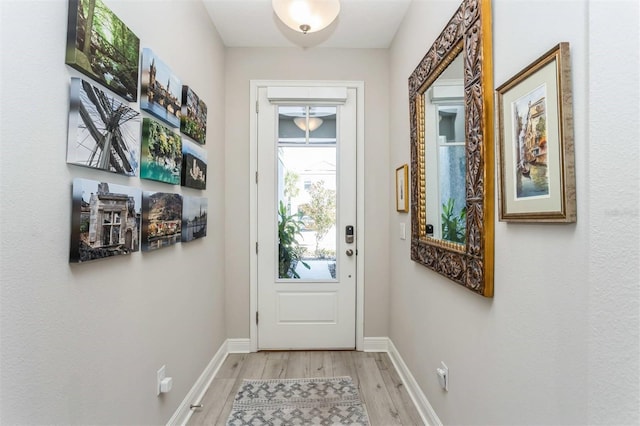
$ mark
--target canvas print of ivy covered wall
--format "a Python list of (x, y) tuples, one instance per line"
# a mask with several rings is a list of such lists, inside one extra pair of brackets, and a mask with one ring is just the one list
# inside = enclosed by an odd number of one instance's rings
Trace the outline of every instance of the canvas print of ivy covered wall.
[(141, 156), (140, 177), (144, 179), (149, 179), (176, 185), (179, 185), (181, 181), (182, 157), (182, 138), (170, 128), (163, 125), (157, 121), (149, 118), (143, 118), (142, 131), (142, 145)]

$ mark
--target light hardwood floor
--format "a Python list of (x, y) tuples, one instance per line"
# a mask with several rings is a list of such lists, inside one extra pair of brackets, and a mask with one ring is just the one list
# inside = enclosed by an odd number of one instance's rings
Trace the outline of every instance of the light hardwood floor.
[(307, 378), (341, 376), (350, 376), (358, 387), (372, 426), (411, 425), (423, 425), (419, 415), (387, 354), (383, 353), (368, 353), (352, 351), (267, 351), (247, 354), (230, 354), (219, 370), (202, 400), (203, 408), (193, 413), (188, 425), (224, 425), (230, 413), (235, 395), (243, 379)]

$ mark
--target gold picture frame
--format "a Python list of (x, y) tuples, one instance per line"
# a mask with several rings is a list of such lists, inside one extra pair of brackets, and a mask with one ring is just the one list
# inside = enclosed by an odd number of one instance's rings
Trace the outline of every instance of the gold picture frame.
[[(494, 100), (492, 45), (491, 0), (464, 0), (419, 63), (409, 78), (409, 96), (411, 155), (411, 259), (477, 294), (493, 298), (494, 291)], [(434, 123), (427, 123), (425, 117), (426, 99), (434, 83), (459, 56), (462, 63), (463, 81), (465, 152), (465, 244), (453, 242), (434, 236), (434, 231), (439, 227), (428, 219), (429, 214), (442, 217), (438, 211), (428, 211), (427, 204), (428, 193), (434, 191), (427, 176), (427, 147), (435, 141), (426, 137), (427, 129)]]
[(396, 210), (399, 212), (409, 212), (409, 201), (408, 192), (409, 188), (408, 183), (408, 165), (404, 164), (396, 169)]
[(496, 89), (496, 100), (498, 108), (499, 152), (499, 220), (514, 222), (561, 222), (570, 223), (576, 221), (576, 196), (570, 54), (569, 42), (561, 42)]

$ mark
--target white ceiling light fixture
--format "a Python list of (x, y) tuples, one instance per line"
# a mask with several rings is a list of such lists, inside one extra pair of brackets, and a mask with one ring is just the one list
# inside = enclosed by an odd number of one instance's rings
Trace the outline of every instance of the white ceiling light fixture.
[[(323, 124), (323, 119), (316, 117), (308, 117), (308, 126), (309, 132), (312, 132), (318, 128)], [(297, 127), (303, 131), (307, 131), (307, 117), (295, 117), (293, 120)]]
[(305, 34), (319, 31), (330, 25), (336, 18), (340, 11), (340, 4), (339, 0), (272, 0), (272, 6), (274, 11), (280, 20), (286, 25), (294, 30)]

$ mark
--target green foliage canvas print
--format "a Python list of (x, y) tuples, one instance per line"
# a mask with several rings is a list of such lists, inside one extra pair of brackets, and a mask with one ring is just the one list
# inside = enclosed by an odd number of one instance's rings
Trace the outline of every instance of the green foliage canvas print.
[(137, 101), (138, 85), (139, 54), (140, 44), (139, 38), (100, 0), (69, 0), (69, 8), (66, 59), (67, 64), (91, 78), (103, 84), (115, 93), (132, 102)]

